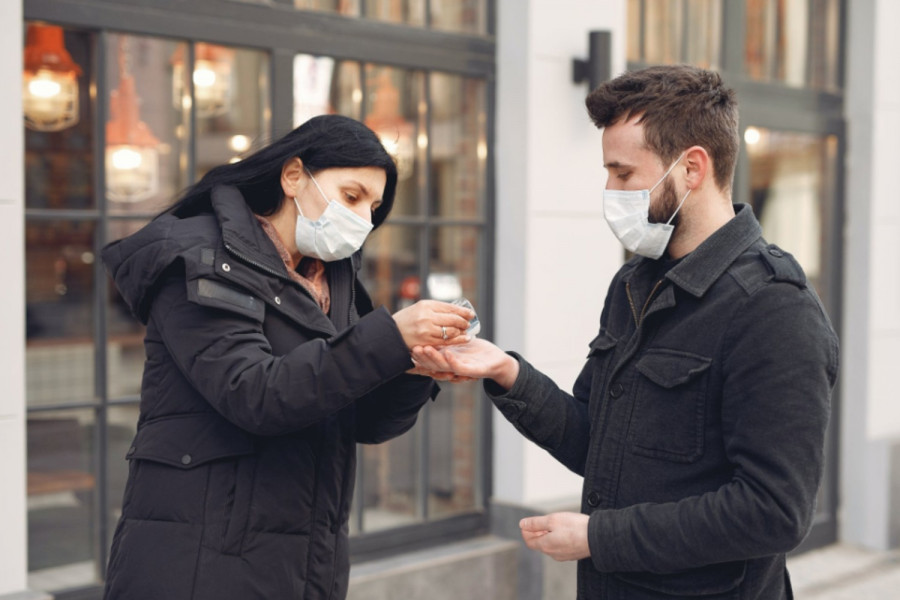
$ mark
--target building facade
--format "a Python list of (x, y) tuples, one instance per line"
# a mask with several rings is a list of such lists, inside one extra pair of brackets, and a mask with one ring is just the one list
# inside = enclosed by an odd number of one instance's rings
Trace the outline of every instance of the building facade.
[[(801, 550), (841, 541), (882, 549), (900, 546), (900, 411), (891, 387), (891, 358), (900, 348), (900, 272), (900, 208), (893, 200), (893, 143), (900, 135), (900, 43), (889, 31), (900, 10), (891, 0), (667, 0), (199, 0), (19, 0), (2, 4), (0, 75), (23, 93), (0, 96), (0, 123), (5, 149), (0, 197), (4, 281), (2, 347), (5, 390), (0, 403), (0, 598), (95, 598), (99, 593), (124, 481), (124, 453), (134, 432), (142, 359), (141, 328), (126, 312), (95, 257), (104, 243), (132, 232), (211, 166), (239, 158), (314, 114), (337, 112), (366, 121), (397, 157), (401, 178), (394, 214), (366, 245), (365, 277), (376, 302), (394, 310), (421, 297), (469, 297), (483, 318), (483, 335), (523, 355), (565, 387), (575, 380), (597, 326), (606, 286), (625, 257), (603, 220), (600, 192), (605, 184), (599, 132), (590, 124), (583, 103), (589, 84), (573, 79), (573, 58), (586, 59), (590, 31), (609, 31), (608, 70), (613, 74), (650, 64), (687, 62), (718, 70), (739, 93), (743, 145), (733, 196), (753, 206), (768, 238), (800, 259), (842, 337), (842, 370), (835, 396), (827, 468), (813, 530)], [(563, 598), (574, 583), (573, 565), (553, 566), (516, 546), (518, 517), (579, 505), (580, 481), (510, 427), (473, 385), (448, 386), (412, 432), (386, 445), (362, 449), (353, 517), (353, 597), (374, 598), (376, 589), (416, 589), (405, 577), (441, 581), (441, 564), (483, 569), (480, 598)], [(51, 51), (62, 57), (49, 84), (38, 57)]]

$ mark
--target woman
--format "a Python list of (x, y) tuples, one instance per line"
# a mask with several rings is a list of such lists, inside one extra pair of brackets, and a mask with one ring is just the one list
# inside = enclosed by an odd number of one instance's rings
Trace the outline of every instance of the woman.
[(355, 472), (355, 443), (381, 443), (410, 429), (424, 403), (437, 392), (433, 379), (415, 374), (409, 347), (464, 342), (470, 310), (441, 302), (422, 301), (391, 316), (384, 308), (375, 309), (357, 278), (360, 246), (371, 228), (380, 225), (391, 210), (397, 178), (395, 165), (375, 135), (360, 122), (338, 116), (321, 116), (310, 121), (245, 160), (212, 169), (173, 206), (140, 231), (105, 248), (102, 257), (124, 299), (146, 327), (146, 358), (137, 435), (128, 453), (129, 471), (121, 519), (114, 533), (105, 598), (136, 600), (344, 599), (349, 571), (347, 526)]

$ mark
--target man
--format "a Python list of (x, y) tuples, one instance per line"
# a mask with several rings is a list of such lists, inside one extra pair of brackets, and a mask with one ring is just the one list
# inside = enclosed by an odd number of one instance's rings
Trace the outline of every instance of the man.
[(731, 598), (772, 600), (792, 597), (784, 554), (802, 542), (810, 527), (821, 476), (830, 397), (838, 371), (838, 340), (817, 296), (792, 256), (765, 241), (750, 206), (731, 204), (731, 186), (739, 147), (737, 99), (716, 73), (686, 66), (663, 66), (626, 74), (599, 86), (585, 101), (594, 123), (603, 130), (603, 155), (609, 181), (603, 195), (605, 216), (614, 233), (635, 256), (620, 269), (611, 284), (586, 364), (569, 395), (518, 355), (478, 339), (453, 351), (416, 348), (413, 359), (437, 371), (454, 372), (456, 377), (486, 377), (485, 390), (514, 427), (584, 478), (581, 513), (560, 513), (525, 519), (520, 524), (526, 544), (558, 560), (578, 560), (578, 598), (605, 599)]

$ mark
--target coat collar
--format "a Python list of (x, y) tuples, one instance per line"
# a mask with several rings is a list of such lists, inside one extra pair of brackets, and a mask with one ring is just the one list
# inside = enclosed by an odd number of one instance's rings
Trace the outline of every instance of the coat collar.
[(761, 227), (753, 214), (752, 208), (746, 204), (734, 205), (735, 217), (729, 220), (668, 273), (667, 277), (672, 281), (696, 297), (701, 297), (725, 272), (742, 253), (761, 237), (762, 233)]
[[(735, 216), (717, 230), (689, 254), (667, 272), (666, 278), (697, 298), (702, 297), (711, 286), (719, 279), (738, 257), (762, 235), (762, 230), (749, 205), (745, 204), (734, 204)], [(640, 260), (632, 271), (631, 275), (643, 272), (645, 267), (654, 261), (645, 258)]]
[(277, 251), (263, 229), (258, 223), (238, 188), (234, 186), (216, 186), (211, 193), (211, 204), (221, 227), (223, 243), (227, 249), (243, 257), (248, 257), (271, 272), (277, 273), (285, 278), (289, 278), (286, 268)]

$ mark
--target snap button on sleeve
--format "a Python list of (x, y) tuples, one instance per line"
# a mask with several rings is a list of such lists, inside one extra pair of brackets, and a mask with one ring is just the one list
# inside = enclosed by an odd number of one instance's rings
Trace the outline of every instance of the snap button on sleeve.
[(222, 270), (226, 272), (229, 272), (231, 268), (229, 263), (223, 263), (222, 266)]
[(275, 303), (279, 305), (281, 304), (281, 300), (279, 296), (275, 296), (274, 299)]
[(593, 491), (588, 494), (587, 498), (587, 502), (589, 506), (594, 507), (598, 506), (600, 502), (600, 497), (599, 492)]
[(188, 465), (192, 462), (192, 458), (190, 454), (185, 454), (181, 459), (182, 464), (187, 465)]

